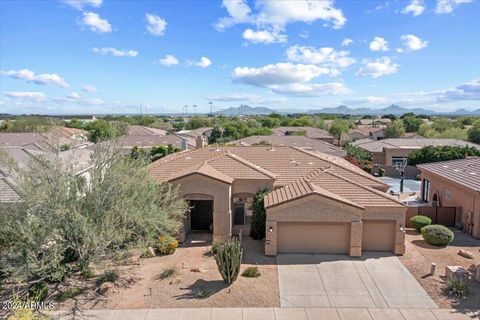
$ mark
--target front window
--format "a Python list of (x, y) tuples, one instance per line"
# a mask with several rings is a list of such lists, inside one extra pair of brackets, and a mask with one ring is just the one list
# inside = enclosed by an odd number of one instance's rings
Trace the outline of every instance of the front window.
[(245, 225), (245, 204), (243, 203), (235, 203), (234, 206), (234, 225)]
[(423, 201), (427, 201), (428, 203), (429, 199), (430, 185), (430, 181), (425, 179), (423, 179), (422, 198)]

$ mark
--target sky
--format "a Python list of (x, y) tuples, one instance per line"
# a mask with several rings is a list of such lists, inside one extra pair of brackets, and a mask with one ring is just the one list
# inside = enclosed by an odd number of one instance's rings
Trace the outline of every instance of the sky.
[(129, 113), (184, 113), (186, 105), (188, 114), (209, 112), (211, 103), (214, 111), (243, 104), (268, 107), (281, 111), (301, 111), (339, 106), (380, 108), (395, 104), (408, 108), (419, 107), (439, 111), (480, 109), (480, 0), (332, 1), (296, 0), (273, 1), (259, 0), (128, 1), (124, 0), (0, 0), (0, 113), (74, 114)]

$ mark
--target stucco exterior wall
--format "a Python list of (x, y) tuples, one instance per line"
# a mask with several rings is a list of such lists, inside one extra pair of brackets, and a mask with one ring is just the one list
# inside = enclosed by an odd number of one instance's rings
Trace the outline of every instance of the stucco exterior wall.
[(463, 186), (450, 180), (444, 178), (429, 172), (423, 171), (421, 175), (422, 181), (425, 179), (430, 181), (430, 189), (428, 201), (432, 201), (434, 194), (437, 194), (440, 202), (440, 206), (444, 206), (457, 207), (457, 221), (460, 221), (463, 225), (466, 232), (476, 238), (480, 238), (480, 192), (474, 190)]
[(390, 149), (385, 147), (384, 151), (385, 155), (384, 164), (387, 165), (391, 165), (392, 161), (392, 157), (408, 157), (409, 154), (414, 151), (419, 149), (399, 148), (394, 148)]
[(382, 152), (372, 152), (372, 162), (375, 164), (385, 164), (385, 154)]

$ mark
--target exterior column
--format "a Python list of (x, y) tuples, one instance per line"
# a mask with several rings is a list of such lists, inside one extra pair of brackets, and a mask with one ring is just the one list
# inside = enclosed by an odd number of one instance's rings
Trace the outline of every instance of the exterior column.
[(400, 229), (397, 229), (395, 236), (395, 248), (394, 253), (397, 255), (402, 255), (404, 254), (406, 250), (405, 243), (405, 231), (401, 231)]
[[(265, 255), (269, 256), (273, 256), (277, 255), (277, 222), (275, 221), (266, 221), (265, 240)], [(272, 232), (269, 231), (272, 230)]]
[(362, 221), (354, 221), (352, 222), (351, 223), (351, 229), (350, 246), (349, 255), (352, 257), (361, 257), (362, 253), (362, 237), (363, 225)]

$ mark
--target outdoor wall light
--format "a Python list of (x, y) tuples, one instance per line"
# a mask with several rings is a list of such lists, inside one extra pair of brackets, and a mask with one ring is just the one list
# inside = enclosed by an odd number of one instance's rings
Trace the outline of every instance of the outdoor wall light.
[(269, 233), (272, 233), (273, 232), (273, 228), (274, 227), (270, 226), (269, 231)]
[(400, 226), (400, 231), (404, 232), (402, 231), (404, 231), (404, 227), (402, 223)]

